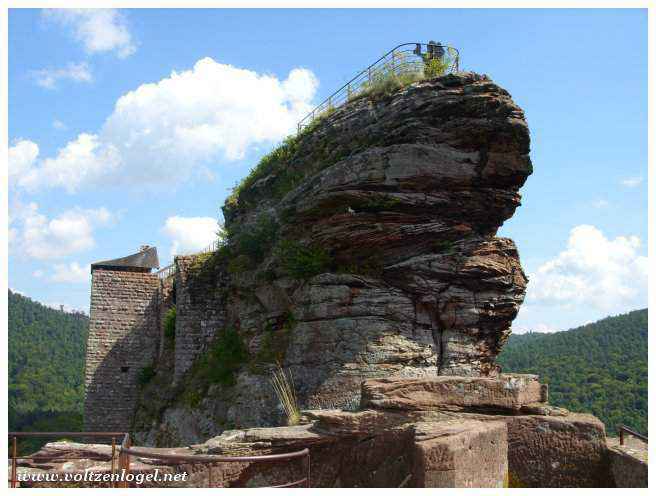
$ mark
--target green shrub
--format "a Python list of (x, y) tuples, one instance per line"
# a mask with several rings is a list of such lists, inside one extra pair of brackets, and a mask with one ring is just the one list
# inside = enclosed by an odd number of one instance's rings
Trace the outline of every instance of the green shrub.
[(321, 247), (309, 246), (304, 246), (297, 241), (289, 240), (284, 240), (279, 244), (278, 253), (282, 266), (291, 276), (297, 279), (307, 279), (321, 273), (325, 272), (329, 269), (331, 261), (330, 257), (326, 251)]
[(234, 385), (235, 381), (234, 373), (248, 360), (248, 355), (247, 350), (238, 332), (232, 328), (226, 328), (217, 336), (212, 344), (205, 354), (196, 362), (194, 369), (193, 374), (205, 384), (212, 384), (216, 383), (226, 385)]
[(284, 362), (285, 355), (290, 341), (292, 331), (296, 323), (293, 313), (289, 312), (282, 317), (282, 321), (279, 325), (278, 329), (274, 330), (273, 326), (269, 323), (265, 326), (258, 350), (251, 362), (249, 368), (252, 373), (259, 374), (267, 372), (271, 364)]
[(176, 315), (176, 307), (172, 306), (166, 313), (164, 319), (164, 334), (167, 339), (171, 340), (175, 340)]
[(138, 382), (141, 386), (145, 386), (147, 384), (155, 377), (156, 373), (153, 365), (149, 365), (141, 369), (139, 373), (137, 378)]

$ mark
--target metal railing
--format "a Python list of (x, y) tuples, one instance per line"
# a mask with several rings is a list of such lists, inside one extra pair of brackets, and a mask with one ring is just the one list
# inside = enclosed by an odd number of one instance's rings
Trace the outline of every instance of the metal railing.
[[(161, 279), (166, 279), (174, 275), (176, 271), (175, 263), (171, 263), (157, 271), (157, 276)], [(198, 255), (217, 251), (224, 241), (218, 238), (215, 241), (201, 250), (192, 255)]]
[[(115, 475), (120, 468), (120, 458), (117, 459), (118, 446), (116, 440), (126, 437), (127, 433), (123, 432), (9, 432), (8, 436), (11, 441), (11, 457), (10, 478), (9, 480), (11, 488), (16, 488), (19, 481), (17, 476), (18, 460), (25, 460), (32, 459), (32, 456), (18, 456), (18, 438), (46, 438), (50, 439), (78, 437), (89, 438), (98, 438), (111, 439), (111, 467), (110, 472), (112, 475), (110, 482), (110, 487), (118, 487), (114, 482)], [(66, 457), (66, 461), (84, 459), (89, 457)], [(48, 482), (58, 482), (52, 480)]]
[[(297, 125), (298, 132), (312, 123), (316, 119), (330, 114), (338, 107), (369, 92), (390, 79), (415, 76), (417, 80), (430, 77), (459, 71), (460, 59), (459, 51), (454, 47), (431, 42), (427, 44), (414, 42), (399, 44), (370, 65), (333, 93), (306, 115)], [(165, 279), (175, 274), (175, 263), (158, 270), (157, 274), (160, 279)], [(216, 251), (221, 244), (222, 240), (218, 239), (210, 245), (196, 254)]]
[(405, 75), (415, 75), (419, 78), (435, 76), (459, 71), (459, 52), (455, 47), (433, 43), (426, 44), (420, 43), (404, 43), (395, 47), (359, 73), (328, 97), (304, 117), (298, 124), (298, 133), (316, 119), (329, 114), (343, 104), (369, 91), (378, 84), (382, 84), (389, 78), (397, 77)]
[[(168, 462), (176, 462), (182, 464), (204, 464), (208, 466), (208, 484), (211, 488), (213, 484), (212, 473), (212, 465), (218, 463), (269, 463), (300, 459), (305, 459), (304, 476), (299, 479), (281, 485), (271, 486), (279, 488), (304, 486), (311, 487), (311, 467), (310, 452), (308, 448), (293, 452), (267, 455), (245, 456), (199, 455), (166, 454), (150, 451), (146, 449), (133, 449), (130, 434), (123, 432), (8, 432), (11, 443), (11, 461), (10, 486), (15, 489), (19, 481), (17, 476), (18, 460), (26, 460), (33, 459), (33, 455), (27, 456), (18, 456), (18, 439), (22, 437), (43, 438), (67, 438), (72, 437), (95, 438), (111, 438), (111, 477), (109, 483), (110, 487), (119, 487), (126, 488), (130, 487), (130, 468), (133, 457), (137, 457)], [(65, 461), (87, 459), (88, 457), (64, 457)], [(71, 482), (64, 480), (56, 479), (47, 482)], [(116, 444), (117, 439), (121, 439), (120, 446)]]
[(311, 467), (310, 452), (308, 448), (295, 452), (267, 455), (245, 456), (199, 455), (166, 454), (151, 452), (145, 449), (137, 449), (131, 448), (130, 434), (126, 434), (121, 445), (120, 450), (121, 456), (124, 457), (122, 461), (122, 466), (129, 474), (130, 466), (130, 456), (134, 456), (151, 459), (186, 464), (208, 464), (208, 484), (211, 488), (213, 483), (212, 476), (212, 464), (230, 462), (246, 463), (250, 462), (265, 463), (278, 462), (303, 458), (306, 459), (305, 476), (297, 480), (282, 485), (270, 486), (276, 488), (293, 487), (304, 486), (309, 488), (311, 479)]
[(625, 425), (622, 424), (617, 427), (619, 434), (620, 445), (625, 445), (625, 434), (628, 434), (647, 443), (648, 443), (648, 437), (642, 434), (641, 434)]

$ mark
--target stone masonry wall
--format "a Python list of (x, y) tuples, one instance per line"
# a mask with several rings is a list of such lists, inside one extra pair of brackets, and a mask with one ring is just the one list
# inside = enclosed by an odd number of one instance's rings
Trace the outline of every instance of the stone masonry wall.
[(85, 380), (85, 431), (112, 431), (128, 429), (137, 399), (139, 373), (145, 367), (153, 364), (159, 346), (159, 310), (158, 293), (160, 284), (157, 275), (145, 272), (96, 269), (92, 275), (89, 333), (87, 344)]
[(194, 264), (199, 256), (178, 256), (175, 260), (176, 267), (175, 284), (176, 314), (175, 351), (174, 381), (178, 381), (191, 366), (196, 358), (203, 352), (218, 330), (225, 326), (225, 300), (224, 282), (220, 279), (206, 279), (194, 277)]

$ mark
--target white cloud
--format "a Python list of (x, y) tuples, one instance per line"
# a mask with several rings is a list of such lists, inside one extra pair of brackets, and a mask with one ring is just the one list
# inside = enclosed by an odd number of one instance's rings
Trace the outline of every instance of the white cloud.
[(66, 130), (67, 128), (66, 124), (61, 121), (57, 119), (55, 119), (52, 124), (54, 129), (61, 130)]
[(608, 207), (610, 205), (608, 201), (603, 199), (598, 199), (593, 202), (592, 205), (595, 208), (600, 209)]
[(188, 254), (197, 252), (207, 247), (217, 239), (217, 234), (222, 230), (216, 219), (209, 217), (186, 217), (174, 216), (168, 217), (162, 230), (172, 241), (171, 250), (171, 255)]
[(45, 185), (62, 187), (69, 192), (75, 192), (81, 184), (96, 182), (101, 182), (102, 178), (112, 173), (119, 168), (121, 161), (117, 150), (111, 145), (101, 143), (96, 135), (82, 133), (78, 136), (76, 140), (69, 142), (64, 148), (60, 149), (55, 157), (43, 159), (38, 167), (32, 167), (18, 179), (18, 184), (24, 188), (33, 191)]
[(62, 187), (72, 192), (86, 186), (117, 184), (138, 184), (140, 188), (158, 183), (180, 183), (195, 174), (206, 179), (211, 174), (207, 167), (221, 159), (235, 161), (243, 158), (247, 152), (262, 146), (269, 146), (295, 130), (297, 122), (309, 111), (318, 83), (311, 71), (304, 69), (293, 69), (285, 80), (217, 62), (210, 58), (203, 58), (188, 71), (176, 72), (156, 83), (144, 84), (119, 98), (112, 113), (97, 134), (83, 133), (58, 151), (57, 156), (41, 160), (19, 184), (25, 188)]
[(37, 269), (39, 270), (35, 270), (32, 275), (34, 276), (32, 277), (39, 279), (43, 277), (44, 275), (44, 274), (43, 270)]
[(55, 264), (53, 268), (53, 272), (50, 278), (52, 282), (66, 283), (73, 284), (89, 282), (90, 276), (90, 266), (88, 265), (84, 267), (80, 266), (76, 261), (68, 264)]
[(56, 88), (57, 84), (60, 80), (69, 80), (75, 82), (82, 82), (89, 83), (93, 81), (93, 77), (89, 65), (85, 62), (79, 63), (69, 63), (66, 67), (57, 69), (43, 69), (32, 72), (32, 75), (38, 85), (47, 89), (52, 89)]
[(600, 230), (590, 225), (580, 225), (571, 230), (567, 248), (555, 258), (541, 265), (535, 273), (531, 273), (527, 296), (527, 301), (533, 304), (550, 305), (572, 309), (584, 306), (602, 311), (606, 315), (646, 306), (647, 302), (647, 287), (648, 265), (647, 257), (639, 254), (641, 242), (637, 236), (619, 236), (613, 239), (607, 239)]
[(31, 203), (27, 205), (15, 207), (15, 211), (10, 220), (14, 234), (11, 238), (10, 244), (13, 252), (27, 257), (41, 260), (59, 258), (90, 249), (95, 245), (93, 233), (97, 227), (109, 225), (115, 218), (106, 208), (92, 209), (86, 209), (76, 208), (68, 210), (51, 219), (39, 212), (37, 203)]
[(644, 178), (637, 176), (636, 177), (632, 177), (626, 178), (621, 181), (621, 183), (623, 186), (631, 188), (639, 186), (642, 182)]
[(70, 29), (72, 36), (83, 45), (87, 53), (92, 53), (113, 51), (122, 59), (136, 52), (136, 48), (124, 16), (117, 9), (75, 9), (69, 8), (67, 9), (45, 9), (43, 13), (44, 17)]
[(8, 173), (10, 180), (17, 180), (28, 172), (34, 164), (39, 154), (39, 148), (37, 144), (29, 140), (19, 140), (14, 145), (9, 148), (8, 155)]

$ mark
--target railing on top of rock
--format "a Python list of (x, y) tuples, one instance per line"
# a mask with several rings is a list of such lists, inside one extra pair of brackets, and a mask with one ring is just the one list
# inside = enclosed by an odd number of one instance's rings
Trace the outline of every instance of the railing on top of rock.
[(335, 109), (343, 104), (371, 91), (380, 86), (393, 83), (395, 78), (399, 81), (405, 78), (409, 80), (418, 80), (428, 77), (433, 77), (459, 71), (459, 52), (456, 48), (431, 41), (427, 44), (419, 43), (403, 43), (390, 50), (372, 64), (363, 70), (322, 102), (304, 117), (298, 124), (298, 133), (311, 124), (314, 120), (331, 114)]
[[(399, 83), (405, 78), (409, 81), (414, 81), (459, 71), (460, 57), (459, 52), (456, 48), (436, 42), (431, 41), (427, 43), (404, 43), (398, 45), (386, 53), (372, 64), (360, 72), (311, 111), (297, 124), (298, 133), (317, 119), (329, 115), (338, 107), (345, 103), (387, 84), (393, 84), (395, 77)], [(158, 270), (157, 274), (160, 279), (167, 279), (175, 274), (175, 263)], [(196, 254), (212, 252), (219, 248), (222, 240), (218, 240)]]
[[(166, 266), (159, 270), (156, 274), (161, 279), (166, 279), (176, 274), (175, 262)], [(217, 251), (224, 241), (218, 238), (213, 242), (193, 255), (198, 255)]]

